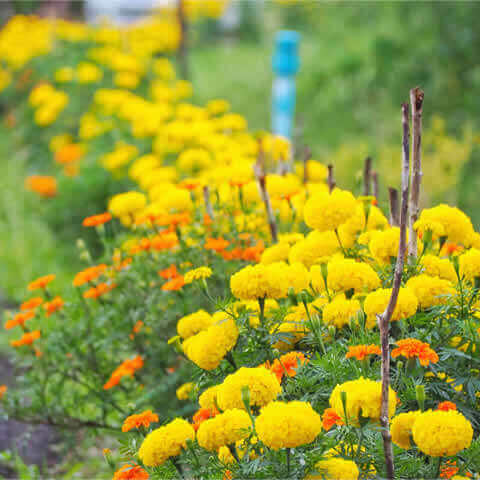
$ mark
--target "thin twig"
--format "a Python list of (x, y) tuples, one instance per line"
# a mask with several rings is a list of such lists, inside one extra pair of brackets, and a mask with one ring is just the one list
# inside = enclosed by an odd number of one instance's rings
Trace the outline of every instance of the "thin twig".
[(365, 196), (369, 196), (371, 192), (371, 183), (372, 177), (371, 179), (372, 171), (372, 159), (370, 156), (365, 159), (364, 165), (363, 180), (363, 195)]
[(187, 45), (188, 29), (185, 8), (185, 0), (177, 0), (177, 16), (180, 29), (180, 43), (178, 49), (178, 59), (180, 66), (183, 79), (187, 80), (189, 75), (187, 52)]
[(398, 190), (392, 187), (389, 187), (389, 193), (390, 215), (390, 224), (393, 226), (399, 226), (400, 222), (399, 213)]
[(412, 120), (412, 185), (410, 199), (409, 238), (408, 253), (410, 263), (415, 263), (417, 256), (417, 235), (413, 228), (414, 224), (418, 219), (419, 213), (419, 209), (420, 189), (422, 176), (421, 155), (422, 119), (424, 92), (418, 87), (410, 89), (410, 97)]
[(382, 392), (380, 421), (382, 428), (382, 433), (387, 474), (387, 479), (394, 480), (394, 462), (392, 440), (389, 425), (389, 399), (390, 377), (390, 354), (389, 339), (390, 321), (397, 303), (402, 277), (404, 265), (406, 249), (406, 236), (408, 217), (409, 183), (410, 164), (409, 155), (409, 138), (410, 136), (408, 114), (408, 104), (402, 104), (402, 113), (403, 138), (402, 147), (402, 200), (400, 218), (400, 234), (398, 254), (393, 279), (392, 292), (386, 309), (384, 313), (378, 316), (381, 340), (382, 358), (381, 364), (382, 376)]
[(373, 171), (372, 174), (372, 192), (374, 197), (378, 200), (379, 196), (379, 190), (378, 177), (378, 173), (375, 171)]
[(327, 181), (330, 193), (332, 192), (336, 185), (333, 172), (333, 166), (334, 165), (330, 164), (327, 166), (328, 170), (328, 174)]
[(263, 150), (260, 143), (259, 147), (259, 151), (256, 164), (253, 167), (255, 175), (260, 196), (264, 204), (270, 229), (272, 240), (276, 244), (278, 241), (278, 233), (276, 221), (274, 213), (271, 204), (269, 195), (266, 186), (266, 177), (264, 163), (264, 155)]
[(308, 162), (311, 158), (312, 154), (311, 150), (307, 145), (305, 148), (303, 162), (303, 184), (307, 184), (309, 180), (308, 163)]
[(210, 199), (210, 192), (209, 187), (210, 186), (207, 185), (203, 186), (203, 195), (205, 206), (206, 212), (212, 221), (214, 220), (214, 214), (212, 205)]

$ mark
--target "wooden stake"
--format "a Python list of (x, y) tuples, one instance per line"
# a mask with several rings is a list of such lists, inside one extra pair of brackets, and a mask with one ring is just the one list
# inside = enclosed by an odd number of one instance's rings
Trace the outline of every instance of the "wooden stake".
[(334, 165), (330, 164), (327, 166), (328, 170), (328, 174), (327, 181), (330, 193), (332, 192), (336, 185), (336, 183), (334, 179), (333, 170), (333, 166)]
[(390, 348), (389, 343), (390, 321), (397, 303), (403, 272), (406, 250), (406, 237), (408, 217), (410, 164), (409, 153), (409, 138), (410, 136), (408, 114), (408, 106), (406, 103), (402, 105), (402, 121), (403, 131), (402, 154), (402, 191), (401, 196), (402, 200), (400, 216), (400, 231), (399, 248), (395, 268), (391, 295), (385, 312), (377, 317), (380, 329), (382, 355), (381, 360), (382, 388), (381, 408), (380, 423), (382, 427), (382, 433), (387, 476), (388, 480), (394, 480), (394, 462), (392, 442), (389, 424), (389, 399), (390, 377)]
[(188, 62), (188, 49), (187, 45), (188, 31), (188, 27), (186, 17), (184, 0), (177, 0), (177, 17), (180, 28), (180, 36), (181, 34), (180, 43), (178, 49), (178, 59), (180, 67), (181, 74), (183, 79), (188, 80), (189, 75)]
[(398, 192), (395, 188), (389, 187), (389, 192), (390, 214), (390, 225), (399, 227), (400, 222), (399, 213)]
[(417, 256), (417, 236), (413, 227), (419, 216), (419, 209), (420, 189), (422, 176), (421, 157), (422, 116), (424, 93), (418, 86), (410, 90), (410, 99), (412, 118), (412, 184), (410, 200), (409, 237), (408, 254), (410, 263), (415, 263)]
[(363, 179), (364, 183), (363, 190), (363, 195), (365, 196), (369, 196), (371, 191), (372, 159), (371, 157), (367, 157), (365, 160), (364, 165), (364, 172)]

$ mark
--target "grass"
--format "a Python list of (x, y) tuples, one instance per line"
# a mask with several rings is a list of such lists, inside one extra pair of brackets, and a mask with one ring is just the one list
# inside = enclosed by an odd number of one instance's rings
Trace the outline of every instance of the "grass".
[(2, 295), (18, 301), (24, 298), (27, 283), (36, 277), (51, 273), (57, 274), (60, 282), (67, 281), (73, 271), (78, 264), (73, 246), (62, 244), (57, 237), (55, 232), (49, 228), (42, 216), (42, 202), (30, 192), (25, 191), (23, 187), (26, 173), (27, 153), (25, 149), (18, 152), (10, 133), (3, 128), (0, 128), (0, 155), (2, 159), (0, 164), (0, 286)]

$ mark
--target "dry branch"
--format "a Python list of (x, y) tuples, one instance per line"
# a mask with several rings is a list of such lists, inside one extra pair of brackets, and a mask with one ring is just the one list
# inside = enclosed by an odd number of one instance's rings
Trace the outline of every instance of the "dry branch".
[(311, 158), (312, 154), (311, 150), (307, 145), (305, 148), (303, 162), (303, 184), (307, 184), (309, 180), (308, 163), (308, 162)]
[(210, 186), (206, 185), (203, 188), (203, 195), (205, 206), (206, 212), (212, 221), (214, 220), (214, 214), (212, 205), (210, 199), (210, 192), (209, 187)]
[(365, 160), (364, 164), (363, 181), (364, 182), (363, 189), (363, 195), (365, 196), (369, 196), (371, 192), (372, 174), (372, 158), (368, 156)]
[(386, 309), (384, 313), (378, 316), (380, 330), (382, 357), (381, 362), (382, 384), (382, 393), (380, 421), (382, 428), (382, 433), (387, 474), (387, 479), (394, 480), (394, 463), (392, 442), (389, 424), (389, 399), (390, 377), (390, 350), (389, 341), (390, 321), (397, 303), (402, 277), (405, 259), (406, 247), (406, 237), (408, 217), (409, 187), (409, 175), (410, 171), (409, 150), (409, 135), (410, 137), (408, 114), (408, 105), (403, 103), (402, 108), (403, 143), (402, 144), (402, 182), (400, 222), (400, 232), (399, 247), (393, 279), (392, 292)]
[(185, 7), (185, 0), (177, 0), (177, 17), (180, 29), (180, 43), (178, 49), (178, 59), (180, 66), (182, 77), (183, 79), (187, 80), (189, 75), (188, 62), (188, 48), (187, 46), (188, 28)]
[(334, 165), (330, 164), (327, 166), (328, 170), (328, 174), (327, 181), (330, 193), (332, 192), (336, 185), (333, 172), (333, 166)]
[(418, 87), (410, 89), (410, 99), (412, 119), (412, 185), (410, 198), (409, 239), (408, 251), (410, 263), (415, 263), (417, 256), (417, 235), (413, 228), (414, 224), (418, 219), (419, 213), (419, 209), (420, 189), (422, 176), (421, 155), (422, 119), (424, 92)]
[(390, 224), (393, 226), (399, 226), (400, 222), (399, 213), (398, 192), (395, 188), (389, 187), (389, 194), (390, 216)]
[(372, 192), (374, 197), (378, 200), (379, 196), (379, 190), (378, 177), (378, 173), (375, 171), (373, 171), (372, 174)]

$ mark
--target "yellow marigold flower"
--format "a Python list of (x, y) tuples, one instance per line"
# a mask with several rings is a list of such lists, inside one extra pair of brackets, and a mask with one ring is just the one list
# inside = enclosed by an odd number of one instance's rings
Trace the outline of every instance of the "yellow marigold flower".
[[(241, 307), (244, 307), (247, 312), (249, 312), (249, 322), (250, 326), (255, 328), (259, 326), (260, 322), (259, 314), (260, 310), (260, 306), (258, 300), (252, 300), (248, 301), (239, 301), (234, 303), (233, 308), (233, 312), (237, 315)], [(273, 311), (279, 308), (278, 301), (271, 299), (265, 299), (264, 312), (266, 316)]]
[(201, 423), (197, 433), (197, 439), (200, 446), (209, 451), (217, 451), (220, 447), (233, 444), (239, 440), (246, 438), (249, 433), (248, 431), (251, 424), (250, 418), (246, 411), (238, 409), (232, 409), (220, 414)]
[(189, 382), (180, 386), (176, 391), (176, 395), (179, 400), (188, 400), (190, 395), (190, 393), (193, 389), (194, 388), (194, 384), (193, 382)]
[(326, 231), (324, 232), (314, 231), (309, 233), (305, 239), (301, 240), (292, 246), (289, 253), (289, 259), (290, 263), (301, 262), (309, 269), (314, 263), (326, 263), (330, 259), (332, 255), (339, 251), (340, 248), (337, 237), (333, 231)]
[(183, 350), (185, 354), (191, 361), (204, 370), (211, 370), (217, 368), (223, 358), (235, 345), (237, 341), (239, 333), (238, 329), (233, 319), (224, 317), (215, 321), (211, 326), (197, 334), (186, 339), (183, 344)]
[(199, 403), (201, 408), (212, 409), (210, 410), (216, 409), (216, 403), (217, 393), (220, 386), (216, 385), (208, 388), (199, 396)]
[(468, 280), (475, 280), (475, 278), (480, 277), (480, 250), (472, 248), (459, 257), (460, 275)]
[(180, 336), (184, 339), (191, 337), (202, 331), (207, 329), (213, 322), (212, 316), (204, 310), (199, 310), (191, 314), (183, 317), (178, 321), (177, 326), (177, 331)]
[(242, 399), (242, 388), (248, 387), (250, 399), (250, 405), (261, 407), (276, 399), (282, 390), (275, 374), (263, 367), (250, 368), (242, 367), (236, 372), (227, 376), (224, 381), (217, 390), (217, 397), (218, 405), (222, 410), (226, 410), (234, 408), (245, 409), (244, 403)]
[(437, 305), (445, 304), (450, 296), (455, 295), (455, 290), (449, 281), (438, 277), (434, 277), (424, 274), (420, 274), (420, 275), (412, 277), (406, 282), (406, 287), (410, 289), (418, 299), (419, 305), (422, 309)]
[(249, 265), (233, 275), (230, 280), (230, 287), (234, 296), (243, 300), (252, 300), (260, 298), (269, 298), (276, 299), (286, 297), (289, 286), (287, 276), (288, 265), (282, 262), (278, 262), (268, 265), (260, 264), (253, 266)]
[(420, 264), (422, 265), (424, 270), (423, 273), (433, 277), (438, 277), (455, 283), (457, 279), (454, 267), (448, 258), (443, 259), (431, 254), (428, 254), (423, 256), (420, 260)]
[(363, 262), (358, 262), (352, 259), (332, 259), (328, 264), (328, 275), (327, 280), (328, 288), (334, 291), (347, 291), (352, 289), (357, 293), (374, 290), (380, 286), (380, 280), (378, 276), (371, 266)]
[(417, 220), (414, 225), (414, 230), (423, 238), (427, 232), (431, 232), (433, 240), (438, 238), (446, 236), (445, 229), (442, 223), (432, 220), (428, 220), (424, 218), (423, 220)]
[[(377, 324), (377, 315), (384, 312), (388, 304), (392, 290), (390, 289), (379, 289), (367, 295), (364, 302), (364, 311), (366, 315), (366, 326), (369, 328), (374, 328)], [(418, 301), (412, 290), (408, 288), (401, 287), (399, 293), (396, 305), (392, 316), (391, 321), (396, 321), (409, 318), (416, 313), (418, 306)]]
[(312, 474), (305, 477), (310, 480), (357, 480), (359, 476), (359, 469), (354, 461), (336, 457), (332, 457), (318, 462), (315, 464), (315, 468), (320, 475)]
[(327, 192), (314, 194), (306, 203), (304, 209), (304, 215), (305, 223), (310, 227), (316, 230), (322, 231), (338, 229), (339, 226), (344, 223), (352, 217), (356, 210), (357, 202), (353, 195), (350, 192), (338, 189), (334, 189), (332, 193)]
[(418, 417), (422, 412), (420, 411), (411, 411), (413, 412), (401, 413), (392, 419), (391, 426), (391, 430), (392, 440), (394, 444), (404, 449), (410, 449), (412, 445), (411, 442), (412, 429), (413, 425)]
[(286, 270), (286, 276), (289, 288), (293, 289), (294, 293), (299, 293), (303, 290), (308, 289), (310, 282), (310, 276), (309, 272), (305, 266), (301, 263), (297, 262), (297, 263), (290, 264)]
[(179, 156), (177, 162), (177, 166), (182, 170), (190, 172), (197, 172), (204, 169), (208, 168), (212, 163), (211, 155), (207, 150), (199, 148), (185, 149)]
[[(362, 377), (356, 380), (348, 381), (335, 387), (332, 392), (329, 401), (330, 405), (344, 421), (349, 423), (358, 424), (361, 417), (368, 418), (373, 421), (378, 421), (380, 416), (381, 404), (381, 383)], [(397, 401), (396, 393), (390, 387), (389, 392), (389, 416), (391, 417), (395, 412)], [(346, 393), (346, 411), (345, 413), (342, 397), (342, 392)]]
[[(470, 243), (474, 230), (470, 218), (457, 208), (455, 207), (451, 207), (445, 204), (441, 204), (429, 209), (424, 209), (421, 213), (419, 220), (420, 227), (423, 223), (431, 225), (435, 222), (441, 224), (444, 231), (444, 235), (438, 235), (442, 237), (447, 237), (448, 241), (455, 243), (459, 243), (468, 246)], [(439, 229), (432, 233), (441, 233)]]
[(330, 303), (326, 304), (323, 308), (322, 318), (324, 323), (328, 325), (333, 325), (338, 328), (342, 328), (353, 320), (355, 320), (362, 311), (359, 301), (354, 299), (348, 300), (342, 293), (333, 299)]
[[(307, 167), (308, 181), (317, 183), (322, 182), (326, 180), (328, 174), (328, 170), (326, 166), (320, 162), (316, 160), (311, 159), (306, 162)], [(295, 171), (297, 175), (302, 179), (304, 175), (304, 165), (298, 162), (295, 166)]]
[(311, 405), (306, 402), (296, 401), (288, 402), (274, 401), (263, 407), (259, 415), (256, 419), (255, 426), (258, 437), (265, 445), (274, 450), (285, 448), (293, 448), (313, 442), (320, 432), (322, 427), (320, 415), (314, 411)]
[(208, 278), (212, 275), (212, 271), (209, 267), (203, 266), (187, 272), (184, 276), (184, 280), (185, 284), (189, 284), (196, 280), (198, 280)]
[[(400, 234), (400, 229), (397, 227), (393, 227), (383, 231), (377, 231), (372, 235), (368, 245), (373, 258), (380, 264), (389, 264), (397, 257), (398, 253)], [(423, 246), (419, 240), (417, 250), (421, 251)]]
[(290, 250), (290, 245), (286, 242), (281, 242), (277, 244), (265, 249), (261, 256), (261, 264), (269, 264), (282, 261), (286, 261), (288, 258)]
[(123, 217), (131, 215), (133, 216), (145, 207), (146, 203), (146, 197), (143, 193), (137, 192), (132, 191), (121, 194), (115, 195), (110, 201), (109, 205), (109, 209), (112, 214), (117, 217)]
[(429, 410), (418, 416), (413, 425), (412, 429), (413, 439), (420, 451), (427, 455), (434, 457), (443, 457), (455, 455), (464, 449), (469, 447), (472, 441), (473, 435), (473, 430), (469, 421), (459, 412), (455, 410), (444, 411), (440, 410), (433, 411)]
[(285, 351), (292, 349), (298, 341), (299, 341), (307, 334), (307, 328), (305, 323), (307, 316), (304, 305), (302, 303), (301, 305), (293, 306), (289, 311), (282, 322), (272, 328), (271, 332), (277, 335), (280, 339), (274, 345), (274, 347), (280, 350)]
[(191, 424), (182, 418), (177, 418), (168, 424), (152, 431), (144, 440), (138, 452), (138, 456), (145, 466), (152, 467), (161, 465), (171, 457), (178, 456), (185, 447), (187, 440), (195, 440), (195, 432)]

